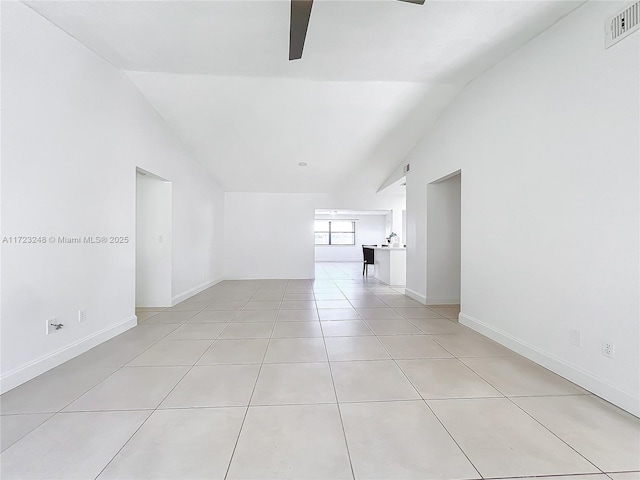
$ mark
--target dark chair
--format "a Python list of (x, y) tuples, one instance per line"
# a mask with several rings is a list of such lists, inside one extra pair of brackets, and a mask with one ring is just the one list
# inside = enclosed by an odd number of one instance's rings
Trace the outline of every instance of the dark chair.
[(368, 275), (368, 265), (370, 264), (374, 264), (374, 250), (371, 248), (366, 248), (369, 247), (375, 247), (378, 245), (364, 245), (362, 246), (363, 250), (363, 275), (365, 275), (365, 270), (367, 275)]

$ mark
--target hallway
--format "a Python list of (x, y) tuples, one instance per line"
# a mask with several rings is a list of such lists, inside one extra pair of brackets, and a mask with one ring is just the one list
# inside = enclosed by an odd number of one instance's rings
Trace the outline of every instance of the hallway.
[(640, 420), (457, 323), (458, 307), (425, 307), (370, 277), (362, 278), (362, 263), (318, 263), (315, 280), (224, 281), (172, 308), (140, 310), (137, 327), (1, 396), (2, 423), (1, 479), (206, 479), (211, 478), (246, 479), (468, 479), (563, 475), (564, 480), (639, 480)]

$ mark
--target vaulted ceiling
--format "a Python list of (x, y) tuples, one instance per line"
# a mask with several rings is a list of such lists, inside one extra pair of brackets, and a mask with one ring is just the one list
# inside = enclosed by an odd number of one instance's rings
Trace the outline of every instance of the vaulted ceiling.
[(584, 1), (528, 0), (484, 1), (427, 0), (423, 6), (392, 0), (314, 0), (302, 60), (288, 61), (289, 23), (289, 0), (285, 0), (115, 1), (27, 1), (28, 5), (127, 74), (163, 118), (226, 191), (299, 192), (330, 192), (346, 188), (373, 194), (459, 92), (470, 81), (580, 5)]

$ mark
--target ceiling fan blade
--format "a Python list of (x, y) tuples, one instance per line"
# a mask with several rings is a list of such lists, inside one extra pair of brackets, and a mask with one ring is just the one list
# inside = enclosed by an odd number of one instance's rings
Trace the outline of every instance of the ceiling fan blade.
[(411, 3), (415, 4), (422, 5), (425, 3), (425, 0), (399, 0), (401, 1), (408, 2), (406, 3)]
[(303, 49), (311, 12), (313, 0), (291, 0), (290, 33), (290, 39), (289, 60), (301, 59), (302, 55)]

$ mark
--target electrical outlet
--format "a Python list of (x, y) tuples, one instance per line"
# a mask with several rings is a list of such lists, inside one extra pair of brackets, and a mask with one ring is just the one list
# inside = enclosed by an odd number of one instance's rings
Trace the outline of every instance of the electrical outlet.
[(609, 358), (613, 358), (615, 354), (615, 345), (612, 343), (607, 342), (603, 342), (602, 345), (602, 355)]
[(576, 329), (572, 329), (570, 332), (570, 342), (571, 344), (576, 346), (581, 347), (582, 345), (581, 331)]
[(80, 309), (78, 313), (78, 320), (80, 323), (86, 321), (87, 315), (86, 309)]
[(58, 320), (56, 317), (55, 317), (48, 319), (46, 322), (46, 335), (47, 335), (58, 332), (62, 327), (63, 326)]

